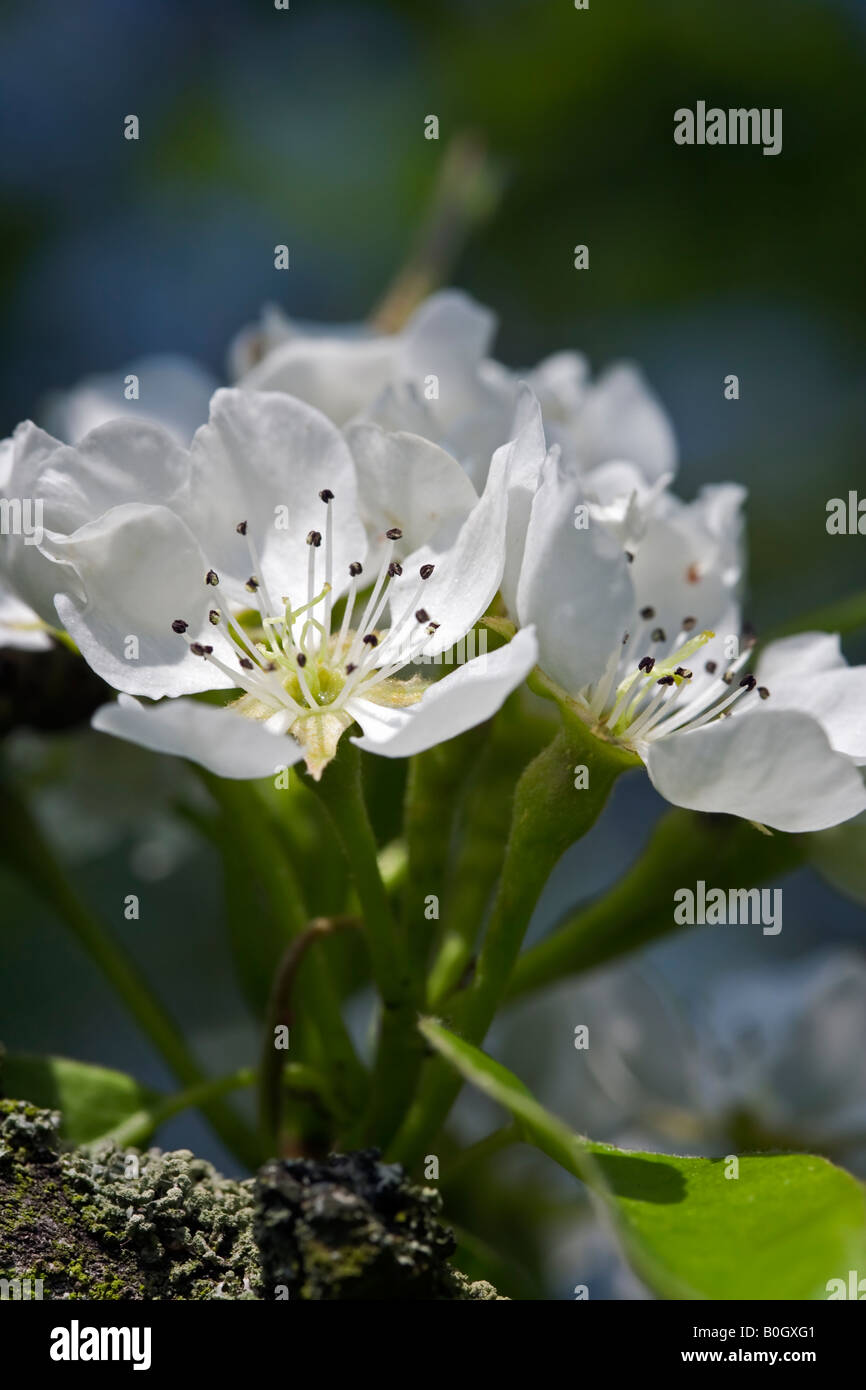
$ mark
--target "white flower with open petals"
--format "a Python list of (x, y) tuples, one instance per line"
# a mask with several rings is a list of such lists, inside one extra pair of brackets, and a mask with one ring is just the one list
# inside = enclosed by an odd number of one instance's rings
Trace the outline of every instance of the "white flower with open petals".
[(755, 638), (741, 628), (736, 592), (741, 570), (739, 544), (741, 488), (709, 488), (691, 505), (665, 495), (651, 512), (639, 550), (630, 556), (616, 533), (596, 518), (584, 529), (575, 528), (574, 514), (584, 495), (580, 480), (551, 458), (533, 500), (514, 609), (521, 623), (536, 627), (542, 669), (596, 736), (641, 758), (654, 785), (669, 801), (690, 809), (735, 814), (784, 831), (818, 830), (845, 821), (866, 808), (862, 765), (866, 763), (866, 668), (849, 668), (835, 639), (823, 634), (806, 634), (767, 645), (751, 674)]
[[(303, 758), (313, 776), (320, 777), (346, 730), (359, 725), (358, 746), (389, 756), (408, 756), (487, 719), (531, 669), (537, 654), (532, 631), (427, 686), (414, 667), (462, 640), (496, 595), (504, 567), (510, 478), (526, 441), (522, 436), (498, 452), (483, 497), (466, 496), (456, 513), (412, 503), (411, 480), (415, 474), (422, 499), (429, 462), (425, 441), (404, 440), (405, 470), (390, 503), (407, 514), (410, 543), (396, 522), (371, 546), (361, 517), (356, 462), (342, 433), (317, 410), (282, 394), (221, 390), (213, 399), (210, 419), (179, 460), (166, 503), (123, 501), (70, 533), (47, 532), (42, 549), (57, 571), (74, 577), (55, 597), (58, 615), (92, 667), (123, 694), (95, 715), (94, 727), (158, 750), (193, 758), (221, 776), (243, 778), (266, 776)], [(111, 439), (119, 454), (135, 455), (139, 423), (117, 422)], [(402, 443), (367, 439), (382, 468), (363, 490), (373, 497), (390, 464), (379, 456)], [(187, 697), (214, 690), (241, 692), (217, 706)], [(544, 449), (537, 420), (531, 436)], [(135, 695), (162, 702), (145, 706)]]

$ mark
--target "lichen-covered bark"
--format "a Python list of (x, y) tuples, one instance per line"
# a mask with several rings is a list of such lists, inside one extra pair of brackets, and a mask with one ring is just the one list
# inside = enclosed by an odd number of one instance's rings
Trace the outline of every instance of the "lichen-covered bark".
[(448, 1264), (454, 1241), (439, 1222), (440, 1199), (436, 1190), (413, 1187), (396, 1165), (385, 1165), (374, 1150), (320, 1160), (295, 1159), (267, 1164), (255, 1179), (238, 1182), (222, 1178), (210, 1164), (186, 1150), (173, 1152), (122, 1150), (109, 1143), (65, 1152), (59, 1140), (60, 1115), (17, 1101), (0, 1101), (0, 1279), (42, 1279), (44, 1299), (295, 1299), (310, 1300), (497, 1299), (497, 1293), (486, 1283), (471, 1284)]

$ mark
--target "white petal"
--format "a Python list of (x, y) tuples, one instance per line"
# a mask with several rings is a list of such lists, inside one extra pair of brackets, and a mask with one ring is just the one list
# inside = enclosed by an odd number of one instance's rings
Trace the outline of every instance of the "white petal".
[(301, 746), (293, 738), (271, 732), (260, 722), (249, 719), (229, 708), (216, 707), (188, 699), (168, 700), (153, 706), (145, 706), (129, 696), (121, 695), (116, 703), (104, 705), (93, 715), (92, 724), (95, 729), (127, 740), (154, 751), (184, 757), (201, 764), (217, 776), (234, 779), (253, 779), (275, 775), (280, 769), (295, 764), (302, 756)]
[(756, 670), (760, 684), (771, 685), (778, 677), (782, 679), (845, 668), (847, 664), (841, 649), (839, 635), (834, 633), (814, 632), (804, 632), (772, 642), (762, 650)]
[(0, 584), (0, 647), (7, 647), (22, 650), (47, 650), (53, 646), (53, 640), (46, 631), (43, 623), (37, 614), (7, 589)]
[(545, 358), (531, 371), (526, 374), (526, 380), (540, 400), (546, 424), (553, 427), (552, 442), (560, 440), (560, 427), (572, 424), (585, 402), (589, 376), (589, 369), (586, 357), (573, 351), (562, 351)]
[(508, 439), (513, 415), (515, 388), (511, 375), (487, 372), (485, 359), (497, 323), (491, 312), (461, 292), (448, 290), (430, 297), (417, 310), (402, 333), (398, 371), (401, 379), (411, 384), (422, 397), (428, 380), (435, 377), (439, 396), (430, 403), (430, 412), (439, 425), (438, 441), (459, 459), (480, 491), (483, 486), (493, 450)]
[[(78, 442), (91, 431), (110, 420), (131, 417), (162, 426), (179, 444), (188, 445), (196, 429), (207, 419), (209, 400), (217, 386), (215, 379), (203, 368), (189, 359), (167, 354), (141, 358), (113, 372), (88, 377), (69, 391), (55, 393), (48, 398), (43, 413), (47, 427), (60, 438), (70, 443)], [(126, 400), (125, 385), (130, 374), (139, 380), (139, 399)]]
[(627, 460), (639, 466), (651, 482), (664, 474), (676, 472), (677, 448), (672, 428), (660, 403), (639, 372), (630, 365), (620, 364), (607, 371), (588, 389), (574, 428), (576, 453), (582, 468), (589, 469), (611, 460)]
[[(526, 508), (543, 463), (545, 444), (537, 403), (528, 389), (524, 394), (516, 422), (517, 436), (494, 454), (484, 492), (462, 526), (453, 545), (446, 547), (438, 537), (410, 555), (404, 563), (404, 578), (392, 592), (392, 627), (397, 645), (402, 647), (412, 629), (412, 579), (423, 564), (434, 564), (434, 573), (425, 585), (420, 603), (439, 628), (424, 648), (426, 655), (441, 653), (460, 640), (485, 613), (502, 582), (510, 547), (518, 558), (524, 525), (520, 509)], [(383, 644), (382, 662), (388, 654), (388, 643)], [(404, 614), (407, 620), (402, 627), (398, 626)]]
[[(57, 558), (74, 567), (86, 597), (58, 593), (56, 600), (57, 614), (93, 669), (118, 690), (155, 697), (230, 687), (235, 684), (210, 663), (191, 654), (183, 637), (172, 630), (172, 621), (183, 618), (190, 626), (186, 638), (213, 645), (216, 655), (236, 668), (236, 659), (229, 645), (208, 621), (208, 610), (220, 607), (220, 592), (203, 581), (208, 568), (197, 542), (183, 521), (167, 508), (130, 504), (110, 510), (69, 537), (50, 537), (43, 543)], [(130, 637), (138, 641), (138, 659), (129, 659)]]
[(408, 757), (454, 737), (491, 717), (501, 706), (507, 697), (525, 678), (536, 663), (537, 646), (533, 629), (521, 630), (510, 643), (494, 652), (477, 657), (430, 687), (417, 705), (400, 709), (392, 709), (361, 700), (350, 702), (349, 710), (363, 729), (363, 737), (352, 739), (361, 749), (391, 757)]
[(397, 348), (396, 338), (382, 336), (349, 338), (300, 336), (291, 339), (276, 348), (242, 378), (240, 385), (250, 391), (287, 393), (313, 406), (338, 425), (343, 425), (373, 401), (393, 377)]
[(263, 306), (258, 321), (241, 329), (230, 344), (227, 354), (228, 375), (231, 382), (236, 382), (262, 361), (270, 352), (288, 340), (302, 335), (301, 331), (283, 312), (277, 305), (269, 303)]
[(834, 748), (861, 763), (866, 763), (866, 666), (848, 667), (839, 649), (838, 638), (823, 634), (804, 634), (797, 638), (791, 638), (769, 645), (761, 656), (756, 673), (757, 680), (771, 690), (768, 707), (774, 710), (798, 710), (809, 714), (821, 724)]
[[(286, 395), (222, 389), (213, 396), (209, 423), (197, 432), (191, 449), (193, 471), (191, 525), (202, 541), (209, 563), (238, 600), (251, 601), (243, 587), (252, 570), (247, 544), (235, 529), (244, 520), (258, 553), (263, 573), (255, 577), (265, 582), (276, 607), (288, 595), (295, 606), (307, 600), (308, 532), (326, 530), (326, 507), (318, 495), (325, 487), (333, 492), (334, 551), (333, 558), (335, 593), (348, 583), (348, 565), (364, 556), (367, 541), (358, 513), (356, 475), (351, 453), (340, 431), (319, 411)], [(317, 588), (324, 582), (324, 547), (317, 557)]]
[(541, 667), (572, 694), (598, 678), (605, 668), (609, 656), (626, 631), (635, 600), (625, 552), (604, 526), (591, 520), (587, 529), (575, 528), (575, 508), (584, 502), (579, 480), (566, 474), (555, 458), (544, 467), (544, 479), (533, 500), (523, 565), (518, 586), (517, 611), (521, 625), (535, 624), (538, 634)]
[[(8, 486), (17, 496), (38, 499), (41, 504), (44, 530), (66, 536), (112, 507), (131, 502), (171, 504), (185, 495), (189, 470), (187, 454), (163, 428), (137, 420), (115, 420), (92, 431), (77, 447), (61, 445), (31, 426), (21, 426), (15, 435), (16, 455)], [(40, 549), (17, 540), (4, 563), (15, 591), (50, 623), (54, 623), (53, 597), (71, 578), (71, 573), (47, 562)]]
[(477, 374), (478, 365), (487, 353), (496, 327), (496, 318), (491, 312), (460, 291), (446, 290), (430, 297), (416, 310), (403, 331), (400, 342), (400, 372), (402, 379), (411, 381), (422, 391), (426, 377), (436, 375), (439, 385), (439, 402), (453, 418), (461, 410), (458, 402), (470, 399)]
[(508, 610), (515, 617), (517, 612), (517, 593), (533, 499), (540, 483), (547, 456), (545, 432), (540, 404), (530, 388), (522, 382), (519, 391), (515, 413), (513, 439), (495, 452), (490, 469), (489, 486), (505, 488), (508, 501), (504, 568), (501, 583), (502, 596)]
[(821, 726), (808, 715), (793, 711), (772, 712), (766, 707), (718, 721), (697, 730), (676, 734), (652, 744), (646, 759), (648, 773), (657, 790), (672, 803), (695, 810), (734, 814), (780, 830), (795, 832), (823, 829), (846, 820), (866, 809), (866, 791), (861, 775), (849, 760), (833, 750)]
[[(721, 627), (735, 605), (741, 566), (737, 559), (743, 490), (739, 488), (714, 489), (714, 499), (703, 496), (688, 505), (668, 494), (659, 502), (663, 514), (650, 516), (632, 566), (632, 578), (641, 606), (648, 605), (655, 609), (657, 622), (673, 639), (684, 617), (695, 617), (699, 630), (727, 631)], [(706, 519), (711, 513), (713, 530)], [(739, 629), (728, 635), (739, 636)]]
[(452, 543), (478, 498), (470, 480), (455, 459), (435, 444), (410, 433), (388, 433), (375, 424), (359, 423), (349, 427), (345, 432), (357, 466), (361, 510), (365, 520), (379, 538), (390, 528), (399, 527), (403, 533), (401, 553), (410, 553), (432, 540), (437, 550)]

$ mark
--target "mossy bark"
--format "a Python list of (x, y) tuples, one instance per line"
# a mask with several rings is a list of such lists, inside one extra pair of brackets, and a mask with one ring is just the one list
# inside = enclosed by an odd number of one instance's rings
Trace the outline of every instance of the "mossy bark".
[(439, 1221), (440, 1199), (436, 1190), (412, 1186), (397, 1166), (383, 1164), (375, 1151), (267, 1164), (254, 1179), (235, 1181), (221, 1177), (210, 1164), (187, 1151), (123, 1150), (110, 1143), (66, 1151), (59, 1141), (60, 1115), (19, 1101), (0, 1101), (0, 1281), (0, 1297), (19, 1297), (25, 1280), (51, 1300), (194, 1300), (211, 1299), (394, 1300), (497, 1299), (496, 1291), (484, 1283), (472, 1284), (448, 1264), (454, 1241)]

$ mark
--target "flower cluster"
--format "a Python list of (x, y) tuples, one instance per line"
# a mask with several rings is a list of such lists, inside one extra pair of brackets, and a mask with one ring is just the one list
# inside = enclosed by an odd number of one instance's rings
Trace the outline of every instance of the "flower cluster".
[[(866, 809), (866, 672), (847, 667), (835, 637), (807, 633), (759, 649), (740, 614), (742, 488), (710, 486), (688, 505), (671, 492), (677, 452), (666, 416), (636, 370), (621, 364), (593, 383), (580, 355), (560, 352), (521, 376), (489, 358), (492, 316), (458, 292), (433, 295), (396, 335), (305, 330), (272, 311), (232, 345), (233, 388), (215, 390), (203, 422), (207, 377), (188, 365), (139, 364), (144, 399), (115, 411), (103, 380), (52, 402), (52, 422), (66, 443), (28, 422), (0, 446), (0, 496), (41, 499), (43, 526), (38, 545), (4, 534), (0, 570), (0, 633), (15, 645), (43, 645), (59, 623), (119, 697), (96, 712), (95, 727), (156, 750), (190, 757), (224, 777), (255, 778), (302, 760), (318, 779), (346, 734), (363, 749), (393, 757), (410, 756), (488, 719), (537, 666), (538, 682), (599, 740), (639, 759), (662, 796), (683, 807), (733, 813), (785, 831), (815, 830), (843, 822)], [(429, 663), (462, 642), (494, 607), (505, 643), (430, 681)]]

